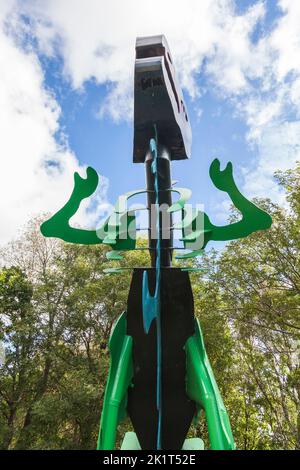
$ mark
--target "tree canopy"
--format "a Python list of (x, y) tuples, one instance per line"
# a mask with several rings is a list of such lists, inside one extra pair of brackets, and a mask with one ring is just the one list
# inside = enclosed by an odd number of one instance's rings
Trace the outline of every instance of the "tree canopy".
[[(113, 322), (125, 309), (131, 274), (107, 275), (102, 272), (108, 265), (105, 255), (107, 248), (103, 246), (90, 247), (72, 245), (42, 237), (39, 231), (40, 219), (34, 219), (21, 236), (2, 250), (2, 267), (0, 271), (0, 339), (5, 348), (5, 360), (0, 366), (0, 449), (95, 449), (100, 415), (109, 362), (108, 341)], [(300, 245), (300, 165), (295, 169), (276, 176), (286, 195), (288, 207), (280, 207), (267, 200), (259, 202), (271, 213), (274, 222), (270, 231), (255, 233), (247, 238), (229, 243), (221, 252), (211, 251), (194, 264), (204, 265), (208, 270), (191, 273), (196, 315), (200, 320), (209, 357), (230, 418), (234, 436), (238, 449), (300, 449), (300, 426), (299, 409), (300, 387), (299, 353)], [(147, 262), (147, 252), (137, 252), (126, 255), (126, 264), (130, 266), (143, 265)], [(207, 433), (203, 417), (190, 431), (191, 436), (200, 434), (207, 443)], [(126, 421), (120, 428), (120, 435), (131, 425)]]

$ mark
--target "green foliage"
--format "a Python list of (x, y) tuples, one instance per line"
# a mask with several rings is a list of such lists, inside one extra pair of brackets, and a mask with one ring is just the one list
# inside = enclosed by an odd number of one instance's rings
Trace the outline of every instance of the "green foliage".
[(197, 312), (202, 323), (207, 349), (230, 416), (233, 432), (238, 448), (245, 449), (294, 449), (300, 447), (299, 408), (300, 387), (299, 350), (299, 310), (300, 276), (299, 241), (299, 201), (300, 187), (299, 168), (294, 172), (277, 175), (286, 192), (290, 207), (288, 211), (274, 205), (269, 201), (263, 202), (265, 208), (273, 216), (273, 226), (268, 232), (256, 233), (247, 238), (229, 243), (224, 251), (218, 256), (212, 253), (206, 261), (209, 267), (209, 273), (203, 283), (197, 282), (198, 295), (196, 297)]
[[(105, 255), (107, 248), (103, 245), (87, 247), (71, 245), (42, 237), (39, 232), (40, 220), (34, 220), (20, 239), (6, 247), (2, 254), (2, 266), (8, 266), (0, 269), (0, 339), (5, 345), (6, 361), (0, 368), (0, 449), (95, 449), (100, 413), (109, 363), (107, 344), (112, 324), (125, 308), (131, 275), (129, 270), (120, 275), (104, 275), (102, 269), (112, 266), (147, 266), (150, 260), (146, 250), (126, 254), (121, 262), (107, 262)], [(299, 256), (300, 166), (296, 169), (276, 176), (287, 196), (289, 208), (284, 210), (268, 201), (259, 201), (259, 205), (271, 213), (274, 221), (271, 230), (229, 243), (220, 254), (211, 251), (198, 261), (188, 260), (189, 265), (206, 267), (207, 271), (191, 272), (196, 314), (200, 320), (209, 357), (230, 418), (233, 432), (238, 449), (294, 449), (300, 447), (299, 398), (300, 394), (299, 339), (300, 260)], [(204, 420), (202, 416), (190, 430), (190, 435), (200, 434), (207, 444), (207, 432)], [(127, 421), (120, 427), (118, 441), (131, 424)]]

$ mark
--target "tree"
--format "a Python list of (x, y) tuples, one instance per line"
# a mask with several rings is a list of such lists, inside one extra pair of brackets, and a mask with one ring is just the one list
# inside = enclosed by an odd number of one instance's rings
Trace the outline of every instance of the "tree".
[[(17, 264), (21, 268), (9, 268), (21, 273), (25, 281), (32, 287), (31, 296), (26, 305), (32, 316), (18, 318), (22, 329), (28, 326), (29, 334), (30, 352), (24, 352), (27, 359), (25, 372), (11, 366), (9, 360), (18, 364), (18, 359), (15, 350), (19, 350), (22, 338), (16, 336), (15, 341), (16, 345), (1, 370), (1, 401), (2, 417), (5, 422), (6, 413), (5, 400), (19, 403), (17, 411), (13, 408), (14, 422), (6, 420), (6, 427), (11, 438), (3, 436), (1, 446), (7, 448), (94, 448), (109, 360), (107, 345), (112, 324), (125, 307), (129, 280), (129, 276), (119, 278), (116, 284), (116, 277), (103, 275), (106, 247), (94, 247), (74, 246), (44, 239), (39, 232), (40, 220), (34, 220), (21, 238), (6, 248), (2, 255), (7, 265)], [(16, 321), (10, 325), (5, 321), (9, 301), (7, 285), (9, 281), (6, 268), (0, 272), (3, 278), (2, 321), (2, 331), (8, 345), (12, 342), (8, 335), (15, 335), (18, 328)], [(22, 379), (27, 391), (20, 392), (16, 400), (8, 385)]]
[(221, 303), (217, 302), (216, 309), (221, 308), (224, 321), (229, 325), (235, 343), (233, 351), (235, 363), (232, 372), (232, 379), (235, 383), (235, 390), (229, 402), (229, 411), (238, 446), (247, 449), (273, 448), (278, 449), (288, 449), (299, 448), (300, 431), (299, 424), (299, 331), (300, 327), (299, 312), (300, 269), (299, 258), (299, 198), (300, 190), (299, 168), (294, 172), (288, 172), (277, 177), (284, 188), (290, 205), (289, 209), (283, 209), (265, 200), (264, 205), (273, 216), (273, 225), (270, 231), (263, 233), (256, 233), (247, 238), (229, 243), (217, 261), (217, 268), (210, 271), (209, 282), (218, 287)]
[(6, 356), (4, 365), (1, 369), (0, 382), (0, 395), (1, 399), (0, 404), (0, 436), (1, 448), (8, 448), (14, 436), (15, 428), (17, 427), (18, 415), (23, 403), (27, 401), (30, 392), (31, 382), (29, 372), (31, 368), (31, 362), (36, 350), (36, 316), (31, 304), (32, 300), (33, 290), (32, 285), (23, 272), (17, 267), (3, 268), (0, 273), (0, 338), (6, 347)]
[[(120, 275), (105, 275), (102, 270), (109, 266), (105, 256), (107, 249), (104, 245), (91, 247), (71, 245), (42, 237), (39, 230), (40, 218), (31, 222), (20, 238), (9, 245), (1, 253), (3, 267), (0, 271), (0, 341), (5, 342), (6, 362), (0, 366), (0, 448), (6, 449), (95, 449), (101, 409), (109, 363), (108, 341), (112, 326), (117, 317), (125, 310), (131, 275), (129, 269)], [(229, 243), (221, 252), (210, 251), (201, 259), (192, 263), (195, 267), (201, 265), (208, 270), (191, 273), (196, 316), (200, 319), (207, 351), (230, 418), (237, 447), (241, 449), (294, 449), (300, 447), (299, 397), (300, 393), (299, 350), (299, 307), (300, 271), (299, 260), (300, 166), (294, 170), (278, 174), (277, 179), (286, 193), (289, 206), (285, 208), (278, 207), (267, 200), (258, 202), (271, 212), (274, 222), (271, 230)], [(128, 254), (118, 265), (130, 267), (148, 265), (149, 257), (145, 250)], [(208, 446), (207, 430), (203, 419), (189, 433), (200, 433)], [(118, 442), (130, 425), (128, 421), (121, 426)]]

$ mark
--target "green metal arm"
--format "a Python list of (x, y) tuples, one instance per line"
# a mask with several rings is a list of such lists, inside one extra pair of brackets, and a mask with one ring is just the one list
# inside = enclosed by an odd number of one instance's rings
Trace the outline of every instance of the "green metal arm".
[(74, 174), (74, 188), (70, 197), (66, 204), (55, 214), (41, 225), (41, 232), (46, 237), (55, 237), (71, 243), (90, 244), (100, 244), (102, 241), (95, 230), (86, 230), (70, 227), (69, 222), (70, 218), (76, 213), (82, 200), (92, 195), (97, 187), (99, 178), (97, 173), (93, 168), (89, 167), (87, 169), (87, 178), (85, 179), (81, 177), (76, 171)]
[(182, 224), (183, 235), (182, 240), (186, 248), (199, 251), (205, 247), (209, 241), (227, 241), (245, 237), (256, 231), (269, 229), (272, 223), (272, 219), (270, 215), (243, 196), (238, 189), (235, 183), (233, 175), (232, 163), (230, 161), (222, 172), (220, 169), (220, 163), (218, 159), (215, 159), (210, 166), (210, 176), (214, 185), (218, 189), (226, 192), (231, 199), (235, 207), (241, 212), (242, 218), (237, 222), (222, 226), (216, 226), (210, 220), (207, 214), (199, 211), (195, 211), (192, 216), (192, 220)]
[(132, 354), (132, 337), (126, 334), (126, 313), (124, 312), (119, 318), (113, 329), (110, 339), (109, 345), (111, 361), (104, 399), (97, 446), (97, 450), (113, 450), (115, 446), (117, 426), (126, 417), (127, 391), (131, 383), (133, 375)]
[(225, 241), (245, 237), (257, 230), (264, 230), (270, 228), (272, 221), (271, 216), (254, 204), (241, 194), (236, 185), (233, 176), (232, 164), (230, 161), (222, 172), (220, 169), (220, 163), (218, 159), (215, 159), (210, 166), (210, 176), (216, 188), (223, 191), (227, 192), (234, 205), (242, 214), (242, 219), (239, 221), (222, 227), (212, 226), (212, 240), (219, 241), (217, 240)]
[(185, 346), (187, 365), (187, 395), (199, 405), (205, 411), (211, 448), (213, 450), (231, 450), (235, 449), (234, 441), (231, 430), (229, 419), (221, 396), (208, 358), (206, 352), (202, 334), (199, 322), (197, 319), (195, 323), (196, 329), (195, 335), (189, 338)]
[[(136, 243), (136, 237), (135, 216), (129, 212), (125, 212), (121, 214), (113, 213), (98, 230), (85, 230), (72, 227), (69, 224), (70, 219), (77, 211), (82, 200), (92, 195), (97, 187), (99, 178), (97, 173), (92, 167), (87, 167), (87, 176), (84, 180), (77, 172), (74, 175), (74, 187), (71, 195), (68, 201), (59, 211), (41, 225), (41, 232), (46, 237), (52, 237), (59, 238), (67, 242), (88, 245), (104, 243), (113, 246), (115, 250), (134, 250)], [(128, 193), (123, 197), (127, 198), (142, 191)]]

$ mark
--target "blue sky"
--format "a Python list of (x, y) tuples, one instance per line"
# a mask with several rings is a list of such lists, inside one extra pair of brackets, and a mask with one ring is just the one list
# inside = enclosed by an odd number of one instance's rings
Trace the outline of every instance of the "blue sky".
[[(106, 96), (108, 84), (98, 84), (93, 80), (86, 83), (83, 92), (73, 91), (69, 81), (63, 80), (62, 63), (59, 57), (44, 61), (46, 85), (55, 95), (62, 109), (61, 125), (68, 138), (69, 144), (81, 163), (91, 165), (101, 174), (109, 178), (108, 200), (113, 203), (119, 194), (144, 185), (144, 166), (132, 164), (132, 149), (133, 129), (132, 120), (116, 122), (106, 116), (99, 118), (99, 109)], [(230, 160), (234, 163), (237, 177), (239, 176), (239, 165), (246, 165), (256, 151), (250, 148), (245, 142), (247, 127), (243, 121), (235, 116), (235, 111), (230, 102), (219, 97), (215, 90), (211, 88), (205, 76), (199, 74), (197, 80), (204, 90), (203, 95), (194, 102), (185, 90), (185, 97), (188, 107), (193, 133), (193, 148), (191, 161), (173, 162), (172, 175), (181, 185), (190, 187), (194, 193), (191, 202), (205, 204), (220, 221), (224, 221), (215, 204), (224, 200), (224, 194), (219, 194), (210, 181), (208, 173), (210, 164), (215, 157), (219, 157), (224, 166)], [(254, 35), (264, 30), (270, 30), (281, 13), (274, 1), (269, 1), (266, 9), (268, 13)], [(256, 2), (244, 0), (236, 3), (237, 11), (241, 15)], [(197, 115), (200, 108), (201, 116)]]
[[(1, 219), (5, 221), (1, 242), (9, 241), (31, 216), (42, 211), (55, 211), (63, 205), (72, 187), (72, 172), (77, 169), (83, 176), (86, 165), (94, 167), (105, 179), (91, 211), (84, 206), (76, 221), (86, 226), (95, 224), (101, 215), (95, 205), (104, 210), (123, 192), (144, 186), (144, 165), (132, 164), (132, 77), (134, 65), (134, 36), (164, 33), (169, 42), (188, 108), (193, 134), (192, 158), (188, 161), (173, 162), (172, 177), (193, 190), (192, 203), (204, 203), (206, 211), (216, 223), (225, 223), (230, 201), (213, 187), (208, 174), (210, 162), (218, 156), (223, 166), (231, 159), (239, 187), (250, 197), (270, 197), (276, 202), (283, 203), (283, 197), (272, 175), (275, 169), (290, 168), (299, 157), (300, 125), (299, 116), (300, 94), (300, 3), (296, 0), (239, 1), (227, 0), (210, 0), (181, 2), (165, 0), (163, 6), (156, 0), (150, 6), (134, 0), (127, 1), (65, 0), (26, 1), (4, 0), (0, 8), (0, 53), (2, 46), (4, 66), (8, 69), (2, 78), (5, 95), (3, 102), (2, 134), (6, 136), (4, 174), (15, 173), (18, 189), (12, 200), (1, 207)], [(0, 190), (5, 191), (5, 175)], [(155, 11), (159, 7), (160, 17)]]

